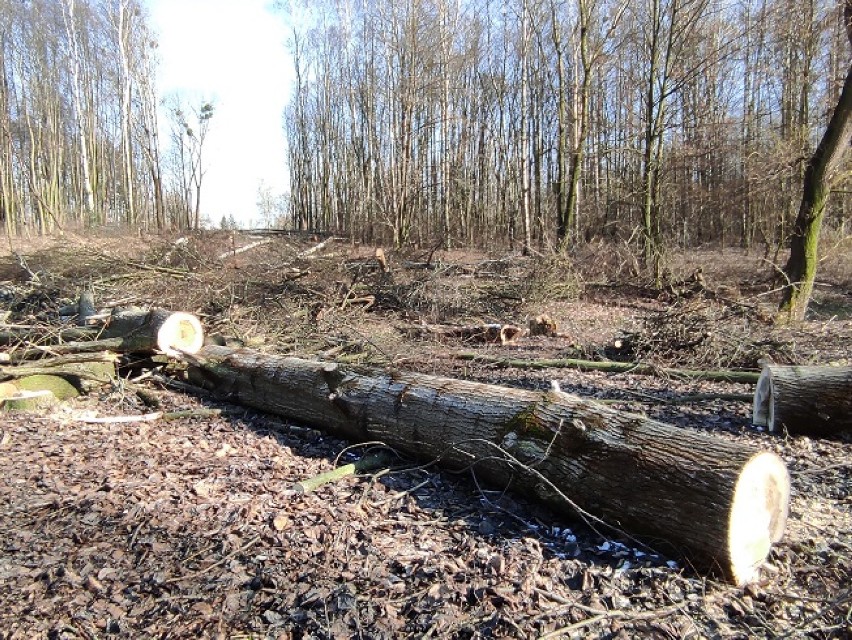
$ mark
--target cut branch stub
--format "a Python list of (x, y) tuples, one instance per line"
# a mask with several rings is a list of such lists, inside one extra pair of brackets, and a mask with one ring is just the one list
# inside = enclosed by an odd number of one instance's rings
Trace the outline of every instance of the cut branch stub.
[(753, 423), (758, 426), (766, 426), (770, 432), (820, 436), (836, 434), (852, 428), (852, 367), (814, 366), (793, 366), (765, 365), (754, 393), (753, 412)]
[(358, 368), (208, 345), (188, 361), (191, 381), (238, 402), (299, 421), (352, 440), (382, 442), (399, 451), (456, 468), (473, 468), (478, 476), (504, 488), (509, 482), (514, 489), (575, 514), (578, 508), (621, 530), (666, 541), (698, 565), (717, 565), (728, 578), (740, 585), (754, 580), (773, 543), (780, 539), (786, 523), (789, 495), (789, 479), (784, 463), (774, 454), (687, 429), (674, 427), (639, 415), (620, 412), (587, 399), (556, 391), (540, 392), (413, 373)]

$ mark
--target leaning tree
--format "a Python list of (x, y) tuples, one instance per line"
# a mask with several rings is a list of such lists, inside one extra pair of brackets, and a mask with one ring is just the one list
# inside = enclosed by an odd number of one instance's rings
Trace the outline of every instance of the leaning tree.
[[(780, 307), (782, 316), (794, 320), (802, 320), (806, 312), (814, 284), (818, 259), (818, 242), (827, 200), (839, 169), (852, 142), (852, 63), (848, 68), (840, 97), (819, 145), (806, 165), (800, 208), (792, 231), (791, 250), (784, 272), (787, 280)], [(844, 17), (848, 40), (852, 43), (852, 0), (844, 0)]]

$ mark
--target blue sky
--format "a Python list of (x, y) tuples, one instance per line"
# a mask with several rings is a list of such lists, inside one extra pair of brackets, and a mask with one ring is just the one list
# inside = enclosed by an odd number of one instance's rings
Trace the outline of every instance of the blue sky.
[[(216, 106), (204, 152), (206, 171), (202, 188), (201, 213), (217, 224), (223, 216), (233, 215), (244, 226), (257, 219), (256, 200), (261, 181), (278, 193), (287, 189), (285, 145), (282, 123), (283, 110), (288, 98), (293, 76), (292, 64), (285, 45), (289, 31), (283, 14), (274, 12), (269, 0), (142, 0), (150, 12), (151, 24), (158, 38), (160, 62), (157, 87), (161, 96), (178, 91), (199, 106), (203, 100), (213, 100)], [(168, 130), (167, 120), (162, 113), (160, 130)], [(164, 148), (168, 137), (163, 136)]]

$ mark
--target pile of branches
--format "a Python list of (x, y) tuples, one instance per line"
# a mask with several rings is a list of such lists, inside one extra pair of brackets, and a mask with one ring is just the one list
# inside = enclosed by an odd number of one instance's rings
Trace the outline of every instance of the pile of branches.
[(795, 357), (789, 346), (767, 337), (763, 321), (741, 308), (721, 303), (702, 296), (680, 299), (668, 308), (646, 318), (638, 331), (626, 334), (608, 350), (607, 356), (614, 360), (651, 361), (669, 366), (748, 369), (759, 368), (764, 361), (770, 360), (780, 364), (793, 363)]

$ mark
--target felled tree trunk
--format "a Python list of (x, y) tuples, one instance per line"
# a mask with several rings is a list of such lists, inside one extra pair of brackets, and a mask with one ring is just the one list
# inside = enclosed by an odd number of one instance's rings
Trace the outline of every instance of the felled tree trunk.
[(852, 367), (804, 366), (789, 366), (767, 365), (763, 369), (755, 391), (753, 409), (753, 424), (760, 426), (766, 426), (770, 432), (823, 436), (836, 434), (844, 430), (852, 429)]
[[(202, 347), (204, 338), (202, 326), (198, 318), (191, 314), (155, 308), (150, 310), (132, 308), (113, 312), (102, 326), (63, 328), (39, 326), (18, 326), (0, 327), (0, 344), (16, 345), (28, 342), (40, 345), (57, 345), (49, 351), (55, 354), (107, 350), (129, 353), (133, 352), (148, 353), (158, 350), (172, 356), (180, 352), (196, 353)], [(42, 356), (46, 350), (39, 348), (24, 348), (16, 352), (16, 360)]]
[(296, 420), (353, 440), (379, 440), (401, 451), (457, 468), (472, 467), (479, 476), (504, 487), (510, 478), (515, 489), (564, 509), (580, 508), (623, 530), (668, 541), (696, 562), (716, 564), (736, 584), (753, 581), (770, 548), (783, 534), (788, 509), (789, 481), (785, 465), (776, 455), (626, 413), (559, 391), (538, 392), (419, 374), (349, 368), (333, 364), (210, 346), (189, 359), (191, 380), (230, 399)]

